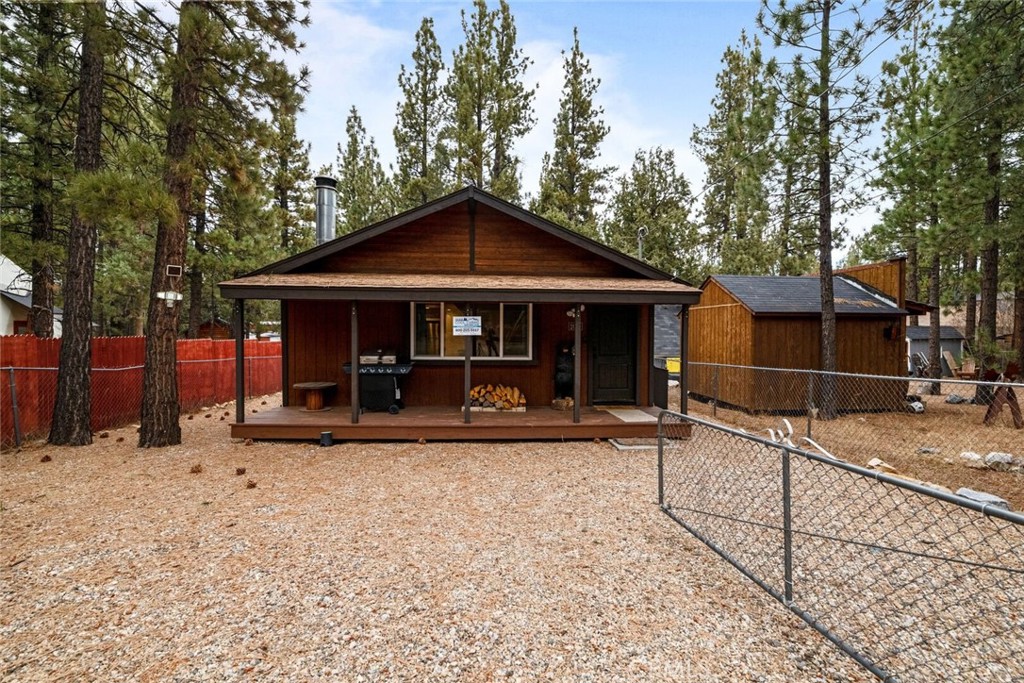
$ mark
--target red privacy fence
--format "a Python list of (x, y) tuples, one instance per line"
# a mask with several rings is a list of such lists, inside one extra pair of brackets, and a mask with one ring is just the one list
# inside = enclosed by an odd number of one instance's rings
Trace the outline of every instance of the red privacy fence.
[[(22, 439), (43, 438), (48, 434), (55, 400), (60, 339), (42, 339), (28, 335), (0, 337), (0, 445), (7, 447), (15, 444), (16, 428)], [(141, 403), (145, 339), (141, 337), (93, 338), (92, 349), (92, 429), (96, 431), (139, 421)], [(235, 399), (235, 340), (196, 339), (177, 341), (177, 372), (180, 404), (183, 412)], [(245, 392), (248, 397), (278, 392), (281, 388), (281, 342), (246, 340), (245, 345)]]

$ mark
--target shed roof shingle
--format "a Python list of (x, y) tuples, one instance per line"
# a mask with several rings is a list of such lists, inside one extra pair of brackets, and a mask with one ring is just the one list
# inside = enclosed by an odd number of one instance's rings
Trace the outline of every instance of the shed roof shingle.
[[(820, 282), (817, 276), (764, 276), (716, 275), (711, 277), (756, 314), (816, 314), (821, 312)], [(906, 313), (891, 298), (851, 277), (835, 276), (833, 282), (836, 314), (892, 315)]]

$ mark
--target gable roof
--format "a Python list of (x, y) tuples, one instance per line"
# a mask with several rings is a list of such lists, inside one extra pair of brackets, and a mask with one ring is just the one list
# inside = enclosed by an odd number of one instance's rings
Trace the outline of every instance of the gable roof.
[(292, 273), (306, 265), (364, 242), (422, 218), (465, 202), (477, 202), (604, 258), (644, 278), (690, 284), (646, 263), (561, 226), (473, 186), (469, 186), (415, 208), (258, 269), (245, 276)]
[[(907, 338), (914, 341), (927, 341), (930, 337), (930, 326), (907, 326), (906, 331)], [(954, 327), (944, 325), (940, 327), (939, 339), (961, 341), (965, 339), (962, 333)]]
[[(795, 314), (806, 315), (821, 314), (820, 282), (817, 276), (765, 276), (715, 275), (707, 278), (718, 283), (754, 314)], [(906, 311), (900, 308), (892, 298), (850, 276), (837, 276), (833, 278), (834, 297), (836, 313), (846, 315), (905, 315)]]

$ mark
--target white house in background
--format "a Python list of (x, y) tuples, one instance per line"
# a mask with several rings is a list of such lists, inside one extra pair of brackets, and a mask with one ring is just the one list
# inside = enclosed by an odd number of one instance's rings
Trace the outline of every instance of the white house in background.
[[(28, 273), (4, 255), (0, 253), (0, 335), (29, 334), (28, 320), (32, 305), (32, 278)], [(62, 332), (61, 321), (61, 312), (59, 308), (54, 308), (54, 337), (60, 337)]]

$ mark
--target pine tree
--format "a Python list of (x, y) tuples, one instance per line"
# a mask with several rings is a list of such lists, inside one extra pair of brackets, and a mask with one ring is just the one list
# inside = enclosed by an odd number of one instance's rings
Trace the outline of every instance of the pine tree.
[(432, 18), (424, 18), (416, 35), (416, 47), (412, 54), (413, 64), (411, 71), (402, 66), (397, 80), (404, 96), (397, 109), (397, 122), (393, 132), (397, 155), (396, 189), (399, 197), (399, 209), (412, 208), (442, 195), (449, 184), (447, 179), (449, 163), (443, 137), (446, 123), (450, 114), (450, 104), (445, 95), (443, 85), (445, 67), (441, 51), (434, 34)]
[(353, 106), (346, 121), (347, 140), (345, 146), (338, 146), (338, 158), (339, 178), (338, 182), (339, 236), (356, 230), (388, 217), (394, 213), (395, 206), (394, 191), (382, 168), (374, 139), (368, 136), (357, 109)]
[[(302, 21), (293, 2), (211, 3), (187, 0), (179, 7), (176, 52), (168, 64), (171, 98), (167, 119), (164, 186), (176, 204), (173, 219), (162, 215), (157, 225), (154, 265), (148, 307), (142, 414), (139, 441), (140, 447), (160, 447), (181, 442), (176, 374), (176, 343), (180, 306), (168, 306), (155, 296), (158, 291), (176, 290), (181, 286), (176, 276), (185, 265), (189, 230), (189, 216), (193, 214), (197, 179), (204, 171), (197, 145), (201, 141), (217, 152), (217, 165), (242, 188), (255, 187), (245, 179), (245, 172), (259, 167), (258, 155), (250, 149), (267, 139), (265, 119), (260, 116), (273, 106), (296, 109), (301, 101), (300, 80), (288, 72), (286, 65), (272, 56), (275, 51), (296, 51), (300, 47), (292, 27)], [(229, 198), (234, 201), (253, 202), (253, 193), (237, 193)], [(240, 226), (237, 234), (246, 236)]]
[(598, 236), (597, 213), (615, 168), (599, 165), (600, 146), (610, 130), (602, 119), (603, 109), (593, 102), (601, 80), (592, 77), (589, 59), (585, 58), (579, 43), (578, 28), (573, 29), (573, 47), (569, 55), (563, 54), (564, 81), (558, 114), (555, 119), (555, 144), (553, 153), (544, 155), (541, 177), (539, 197), (532, 210), (553, 221), (594, 239)]
[[(856, 189), (844, 185), (843, 178), (850, 177), (855, 169), (856, 144), (864, 136), (871, 117), (867, 109), (866, 82), (855, 70), (860, 61), (860, 50), (869, 32), (859, 17), (864, 0), (855, 0), (846, 7), (841, 0), (825, 0), (788, 7), (783, 0), (773, 10), (769, 5), (770, 0), (764, 0), (757, 22), (774, 40), (776, 47), (785, 46), (794, 52), (794, 68), (806, 68), (815, 84), (814, 91), (818, 122), (810, 136), (809, 152), (816, 160), (819, 275), (821, 294), (821, 370), (833, 374), (837, 369), (836, 315), (833, 288), (833, 269), (831, 253), (837, 242), (833, 222), (833, 208), (837, 199)], [(827, 419), (836, 415), (836, 387), (833, 375), (825, 375), (820, 387), (819, 414)], [(854, 74), (852, 86), (842, 82), (848, 74)]]
[(618, 250), (637, 257), (654, 266), (693, 282), (697, 282), (702, 270), (697, 232), (689, 217), (689, 208), (692, 198), (688, 182), (676, 167), (674, 150), (657, 147), (648, 151), (638, 151), (630, 170), (621, 180), (610, 204), (610, 217), (602, 229), (605, 242)]
[(817, 187), (814, 181), (816, 164), (814, 158), (807, 154), (808, 135), (812, 133), (817, 119), (810, 104), (811, 86), (802, 68), (798, 65), (790, 72), (782, 75), (779, 98), (786, 103), (779, 116), (782, 137), (774, 146), (773, 181), (769, 182), (769, 200), (774, 209), (771, 216), (773, 249), (776, 255), (777, 274), (784, 276), (802, 275), (813, 270), (817, 259)]
[(996, 332), (996, 312), (1000, 283), (1000, 255), (1014, 229), (1005, 219), (1013, 214), (1007, 210), (1019, 201), (1020, 141), (1024, 131), (1024, 62), (1021, 58), (1020, 37), (1024, 29), (1024, 14), (1017, 3), (994, 3), (967, 0), (952, 4), (948, 22), (940, 33), (938, 67), (942, 77), (942, 87), (938, 96), (938, 105), (946, 122), (943, 141), (953, 169), (953, 179), (958, 195), (957, 208), (950, 218), (968, 227), (976, 248), (967, 250), (969, 262), (980, 256), (979, 280), (981, 296), (976, 342), (993, 340)]
[[(73, 208), (68, 243), (68, 268), (64, 281), (65, 294), (62, 341), (57, 379), (57, 392), (49, 437), (50, 443), (61, 445), (86, 445), (92, 442), (91, 417), (91, 380), (92, 305), (97, 239), (97, 225)], [(105, 0), (78, 5), (82, 15), (81, 66), (78, 92), (77, 133), (75, 147), (75, 171), (80, 174), (93, 174), (102, 167), (101, 140), (103, 113), (103, 83), (106, 18)]]
[(718, 91), (712, 102), (713, 111), (706, 125), (695, 129), (691, 139), (695, 151), (707, 169), (706, 189), (704, 193), (703, 216), (709, 253), (721, 272), (741, 274), (762, 274), (770, 272), (775, 265), (775, 254), (769, 239), (769, 216), (767, 182), (774, 150), (771, 137), (775, 121), (775, 92), (766, 86), (775, 69), (774, 62), (763, 63), (759, 39), (748, 40), (745, 33), (741, 33), (739, 46), (727, 48), (722, 58), (723, 69), (715, 79)]
[(484, 0), (475, 0), (473, 13), (468, 19), (464, 10), (461, 19), (466, 41), (454, 54), (450, 78), (444, 90), (452, 106), (453, 120), (447, 135), (456, 183), (471, 183), (509, 201), (518, 202), (520, 197), (519, 158), (514, 155), (515, 143), (532, 128), (534, 90), (525, 88), (522, 79), (531, 61), (516, 46), (516, 31), (513, 18), (507, 2), (500, 0), (499, 10), (489, 11)]
[(70, 172), (74, 130), (73, 107), (61, 106), (74, 92), (74, 76), (77, 72), (71, 41), (74, 32), (68, 27), (70, 7), (56, 3), (23, 3), (3, 2), (0, 7), (5, 22), (0, 53), (0, 109), (2, 116), (2, 164), (0, 164), (5, 254), (23, 265), (32, 277), (32, 307), (28, 320), (33, 334), (40, 337), (53, 337), (53, 309), (56, 302), (56, 273), (61, 267), (62, 240), (56, 226), (65, 223), (67, 211), (60, 183)]

